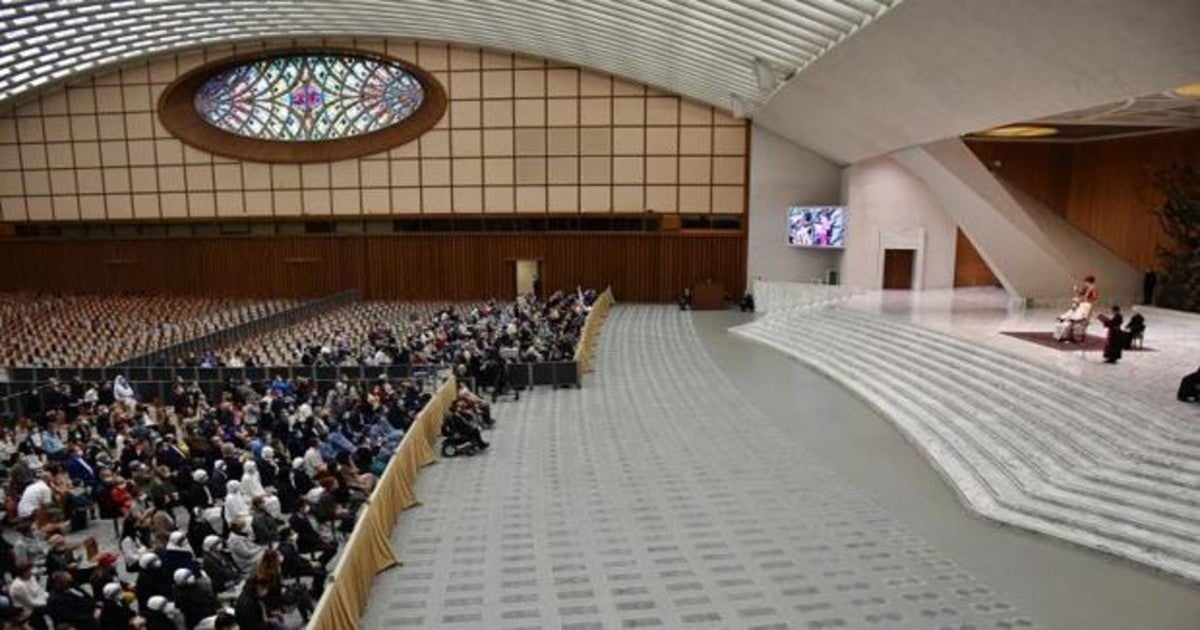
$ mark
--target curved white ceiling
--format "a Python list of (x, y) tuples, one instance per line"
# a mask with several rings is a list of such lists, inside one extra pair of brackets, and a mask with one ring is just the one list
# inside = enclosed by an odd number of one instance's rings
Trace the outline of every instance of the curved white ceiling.
[(736, 108), (734, 94), (748, 114), (764, 102), (774, 89), (772, 77), (757, 79), (754, 59), (764, 60), (777, 80), (806, 65), (902, 0), (226, 0), (204, 1), (127, 0), (103, 2), (87, 0), (0, 1), (0, 105), (34, 89), (103, 67), (166, 51), (245, 39), (321, 35), (383, 36), (454, 41), (555, 59), (619, 75), (727, 109)]

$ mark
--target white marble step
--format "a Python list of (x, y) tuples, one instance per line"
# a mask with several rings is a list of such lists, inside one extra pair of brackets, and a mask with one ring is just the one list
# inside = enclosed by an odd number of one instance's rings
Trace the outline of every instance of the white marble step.
[[(1063, 410), (1064, 401), (1050, 400), (1035, 386), (1001, 397), (997, 403), (1005, 404), (1020, 397), (1021, 408), (1014, 410), (1013, 419), (1050, 420), (1039, 427), (1039, 432), (1080, 448), (1086, 458), (1096, 463), (1137, 468), (1140, 476), (1156, 476), (1159, 482), (1180, 486), (1183, 495), (1188, 491), (1196, 491), (1195, 501), (1200, 501), (1200, 490), (1197, 485), (1198, 475), (1171, 473), (1171, 468), (1141, 466), (1134, 458), (1142, 451), (1136, 447), (1138, 436), (1119, 435), (1111, 436), (1099, 430), (1090, 413), (1083, 413), (1068, 403), (1069, 409)], [(953, 369), (972, 378), (972, 390), (1005, 391), (1007, 378), (997, 381), (997, 376), (985, 367), (955, 362)], [(869, 342), (880, 348), (892, 348), (893, 337), (882, 331)], [(920, 355), (932, 355), (933, 362), (940, 360), (938, 348), (924, 343), (919, 350)], [(894, 351), (907, 352), (908, 348), (902, 348)], [(1161, 459), (1160, 453), (1151, 456)]]
[[(966, 352), (985, 361), (1007, 375), (1022, 382), (1053, 383), (1058, 390), (1079, 400), (1098, 395), (1106, 404), (1095, 411), (1106, 414), (1133, 414), (1141, 417), (1146, 424), (1127, 426), (1130, 431), (1148, 430), (1165, 439), (1168, 445), (1173, 439), (1196, 455), (1200, 455), (1200, 449), (1194, 449), (1200, 442), (1200, 425), (1189, 423), (1128, 396), (1114, 395), (1077, 378), (1032, 363), (998, 350), (973, 343), (956, 336), (913, 325), (896, 323), (866, 314), (846, 309), (831, 308), (823, 311), (827, 316), (853, 320), (869, 326), (885, 327), (895, 334), (907, 335), (911, 338), (935, 341), (942, 347)], [(1130, 424), (1126, 415), (1126, 425)]]
[[(1129, 485), (1136, 485), (1144, 481), (1136, 475), (1121, 471), (1140, 465), (1128, 457), (1129, 447), (1125, 447), (1125, 452), (1101, 454), (1089, 452), (1095, 446), (1085, 438), (1093, 433), (1093, 427), (1089, 425), (1080, 425), (1063, 432), (1056, 425), (1060, 415), (1058, 407), (1051, 407), (1050, 416), (1054, 421), (1035, 427), (1033, 439), (1044, 440), (1052, 448), (1056, 448), (1074, 472), (1093, 470), (1095, 466), (1109, 466), (1119, 469), (1111, 476), (1125, 479)], [(1200, 492), (1192, 475), (1182, 476), (1165, 472), (1161, 469), (1139, 470), (1140, 475), (1157, 475), (1157, 486), (1167, 491), (1146, 498), (1147, 508), (1171, 514), (1179, 510), (1195, 514), (1192, 509), (1200, 500)], [(1037, 422), (1042, 419), (1036, 411), (1045, 408), (1046, 404), (1036, 405), (1027, 400), (1026, 406), (1005, 420)], [(954, 366), (980, 382), (971, 386), (969, 394), (975, 394), (978, 390), (1001, 386), (988, 384), (988, 373), (963, 366)], [(1111, 484), (1100, 484), (1100, 488), (1112, 499), (1122, 503), (1136, 504), (1143, 492), (1127, 494), (1123, 488), (1113, 488), (1111, 492), (1103, 489)], [(888, 339), (874, 339), (869, 342), (881, 348), (886, 346)], [(1174, 502), (1183, 500), (1181, 504), (1159, 504), (1159, 498)], [(1078, 448), (1083, 460), (1076, 457), (1076, 452), (1066, 449), (1070, 447)], [(985, 401), (984, 408), (994, 405), (994, 401)], [(887, 350), (891, 352), (902, 352), (905, 350)], [(998, 402), (1003, 405), (1006, 400), (1002, 399)], [(1035, 390), (1028, 394), (1037, 394)]]
[[(884, 336), (910, 339), (914, 346), (927, 347), (953, 361), (974, 363), (983, 373), (999, 377), (992, 380), (992, 386), (1010, 391), (1015, 398), (1027, 398), (1030, 392), (1037, 392), (1040, 397), (1050, 399), (1063, 415), (1064, 420), (1083, 419), (1086, 433), (1110, 440), (1117, 449), (1128, 450), (1132, 444), (1138, 446), (1139, 458), (1149, 462), (1158, 462), (1163, 469), (1187, 471), (1200, 475), (1200, 454), (1174, 438), (1173, 431), (1155, 423), (1166, 416), (1152, 409), (1134, 407), (1141, 415), (1117, 414), (1113, 410), (1127, 398), (1098, 390), (1085, 390), (1075, 395), (1066, 395), (1061, 381), (1067, 377), (1053, 373), (1026, 373), (1008, 361), (1006, 365), (994, 365), (991, 360), (980, 360), (977, 354), (939, 343), (943, 339), (922, 332), (914, 327), (890, 329), (891, 322), (855, 315), (848, 318), (859, 326), (878, 330)], [(828, 309), (828, 319), (841, 319), (847, 317), (845, 310)], [(1081, 400), (1091, 401), (1085, 406), (1077, 403)], [(1108, 431), (1096, 431), (1104, 427)]]
[[(748, 325), (736, 330), (808, 362), (847, 385), (892, 418), (910, 440), (920, 448), (972, 508), (985, 515), (1153, 565), (1192, 578), (1200, 577), (1200, 547), (1193, 542), (1195, 532), (1177, 520), (1144, 508), (1165, 508), (1154, 500), (1141, 502), (1138, 508), (1124, 508), (1119, 501), (1138, 497), (1118, 490), (1111, 494), (1117, 501), (1099, 502), (1092, 497), (1081, 496), (1077, 488), (1060, 488), (1032, 473), (1029, 461), (1005, 445), (999, 449), (966, 426), (953, 427), (957, 435), (943, 427), (940, 433), (920, 418), (925, 417), (951, 425), (961, 409), (954, 411), (932, 393), (906, 381), (912, 376), (877, 353), (864, 352), (853, 344), (827, 345), (821, 340), (840, 337), (807, 334), (820, 325), (806, 320), (802, 338), (788, 335), (787, 325)], [(1087, 511), (1087, 505), (1101, 503), (1100, 511)], [(1138, 524), (1146, 520), (1153, 522), (1150, 528)], [(1126, 518), (1132, 513), (1140, 513), (1137, 519)]]
[[(1039, 440), (1036, 431), (1024, 436), (1012, 430), (1013, 418), (997, 416), (988, 409), (996, 404), (977, 393), (975, 387), (965, 387), (937, 372), (937, 367), (923, 362), (915, 353), (903, 348), (880, 346), (870, 339), (864, 339), (862, 331), (842, 329), (824, 322), (808, 322), (807, 332), (828, 333), (817, 337), (837, 340), (831, 349), (834, 354), (842, 356), (868, 347), (868, 357), (883, 350), (882, 354), (892, 359), (903, 358), (906, 366), (918, 368), (919, 380), (906, 374), (896, 376), (925, 397), (940, 400), (950, 412), (946, 426), (971, 434), (1003, 457), (1005, 464), (1026, 488), (1040, 489), (1039, 497), (1070, 509), (1078, 509), (1082, 504), (1090, 512), (1132, 525), (1156, 531), (1164, 535), (1183, 539), (1186, 544), (1196, 544), (1200, 523), (1176, 518), (1177, 506), (1164, 506), (1159, 499), (1119, 491), (1078, 478), (1072, 470), (1075, 461), (1068, 452), (1055, 454), (1048, 451), (1058, 445), (1054, 440)], [(1074, 493), (1064, 486), (1067, 481), (1073, 483)], [(1121, 505), (1109, 505), (1116, 498)]]
[[(1192, 557), (1188, 546), (1181, 549), (1170, 539), (1128, 523), (1113, 522), (1101, 516), (1057, 507), (1028, 495), (1008, 478), (1012, 471), (1001, 468), (987, 472), (987, 450), (977, 451), (962, 440), (951, 436), (947, 441), (958, 454), (967, 453), (976, 469), (974, 474), (986, 478), (983, 483), (973, 485), (994, 490), (992, 501), (964, 493), (962, 488), (954, 485), (954, 468), (936, 460), (947, 453), (940, 445), (929, 449), (930, 443), (910, 430), (920, 415), (928, 416), (929, 409), (937, 407), (938, 401), (927, 401), (905, 412), (888, 411), (887, 406), (878, 404), (878, 398), (897, 397), (897, 390), (880, 390), (867, 382), (880, 382), (878, 375), (871, 374), (871, 365), (854, 365), (856, 373), (876, 376), (861, 383), (857, 377), (827, 365), (822, 370), (846, 384), (895, 420), (905, 434), (935, 463), (935, 467), (958, 490), (966, 503), (978, 512), (992, 518), (1066, 539), (1107, 552), (1126, 557), (1193, 579), (1200, 579), (1200, 564)], [(919, 398), (919, 394), (901, 389), (902, 397), (912, 400)], [(776, 346), (780, 342), (763, 337), (765, 343)], [(856, 358), (843, 363), (855, 364)], [(788, 353), (804, 359), (793, 351)]]
[[(943, 442), (982, 479), (983, 483), (973, 483), (973, 487), (991, 489), (992, 501), (965, 492), (955, 484), (954, 468), (936, 460), (935, 467), (960, 494), (969, 506), (984, 515), (1032, 529), (1042, 531), (1102, 550), (1146, 562), (1157, 559), (1153, 564), (1182, 575), (1200, 578), (1200, 565), (1190, 552), (1191, 545), (1180, 546), (1176, 540), (1128, 523), (1114, 522), (1099, 515), (1063, 508), (1030, 495), (1029, 490), (1039, 482), (1022, 483), (1012, 467), (991, 462), (994, 451), (971, 440), (945, 431), (931, 438), (913, 434), (912, 427), (922, 425), (923, 419), (945, 414), (940, 401), (922, 398), (921, 394), (894, 383), (888, 388), (879, 388), (878, 383), (887, 382), (887, 376), (876, 373), (877, 361), (869, 358), (866, 363), (841, 353), (837, 362), (854, 369), (844, 370), (833, 366), (832, 362), (823, 362), (816, 367), (847, 385), (892, 418), (916, 446), (932, 459), (946, 455), (947, 451), (935, 443)], [(811, 352), (784, 351), (807, 361), (811, 361)], [(771, 345), (778, 347), (779, 342), (766, 336), (749, 334)], [(891, 406), (879, 404), (879, 398), (906, 401)], [(839, 348), (828, 348), (838, 354)], [(936, 448), (927, 448), (932, 441)], [(828, 351), (820, 356), (832, 356)]]

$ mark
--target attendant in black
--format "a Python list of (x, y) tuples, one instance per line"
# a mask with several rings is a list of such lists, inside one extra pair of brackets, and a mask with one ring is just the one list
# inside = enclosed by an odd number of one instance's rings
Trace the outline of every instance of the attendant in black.
[(1125, 328), (1124, 343), (1124, 349), (1131, 349), (1136, 340), (1140, 349), (1144, 334), (1146, 327), (1145, 320), (1142, 314), (1134, 306), (1133, 313)]
[(1112, 305), (1112, 316), (1107, 316), (1101, 315), (1100, 320), (1107, 329), (1107, 333), (1106, 344), (1104, 350), (1105, 363), (1114, 364), (1121, 358), (1124, 345), (1124, 333), (1121, 328), (1123, 321), (1120, 306)]
[(1200, 367), (1195, 372), (1182, 377), (1177, 394), (1177, 399), (1182, 402), (1195, 402), (1200, 400)]
[(1156, 271), (1152, 268), (1148, 268), (1144, 274), (1143, 283), (1143, 304), (1148, 305), (1153, 305), (1154, 294), (1158, 279)]

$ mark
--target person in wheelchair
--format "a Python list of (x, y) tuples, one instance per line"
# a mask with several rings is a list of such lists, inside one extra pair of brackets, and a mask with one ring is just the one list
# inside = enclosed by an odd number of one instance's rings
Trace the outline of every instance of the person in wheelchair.
[(489, 444), (483, 440), (480, 430), (468, 419), (467, 415), (458, 410), (456, 405), (443, 423), (442, 432), (445, 439), (443, 446), (443, 454), (459, 451), (462, 447), (469, 446), (480, 451), (487, 449)]

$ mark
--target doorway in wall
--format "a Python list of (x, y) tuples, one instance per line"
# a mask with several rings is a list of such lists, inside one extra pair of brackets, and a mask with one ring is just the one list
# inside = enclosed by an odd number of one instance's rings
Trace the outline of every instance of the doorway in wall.
[(895, 249), (889, 248), (884, 250), (883, 289), (887, 290), (892, 289), (911, 290), (913, 286), (913, 274), (916, 257), (916, 250), (910, 249)]
[(541, 278), (543, 261), (539, 259), (517, 259), (507, 261), (510, 280), (511, 295), (515, 300), (516, 296), (535, 292), (541, 294)]

